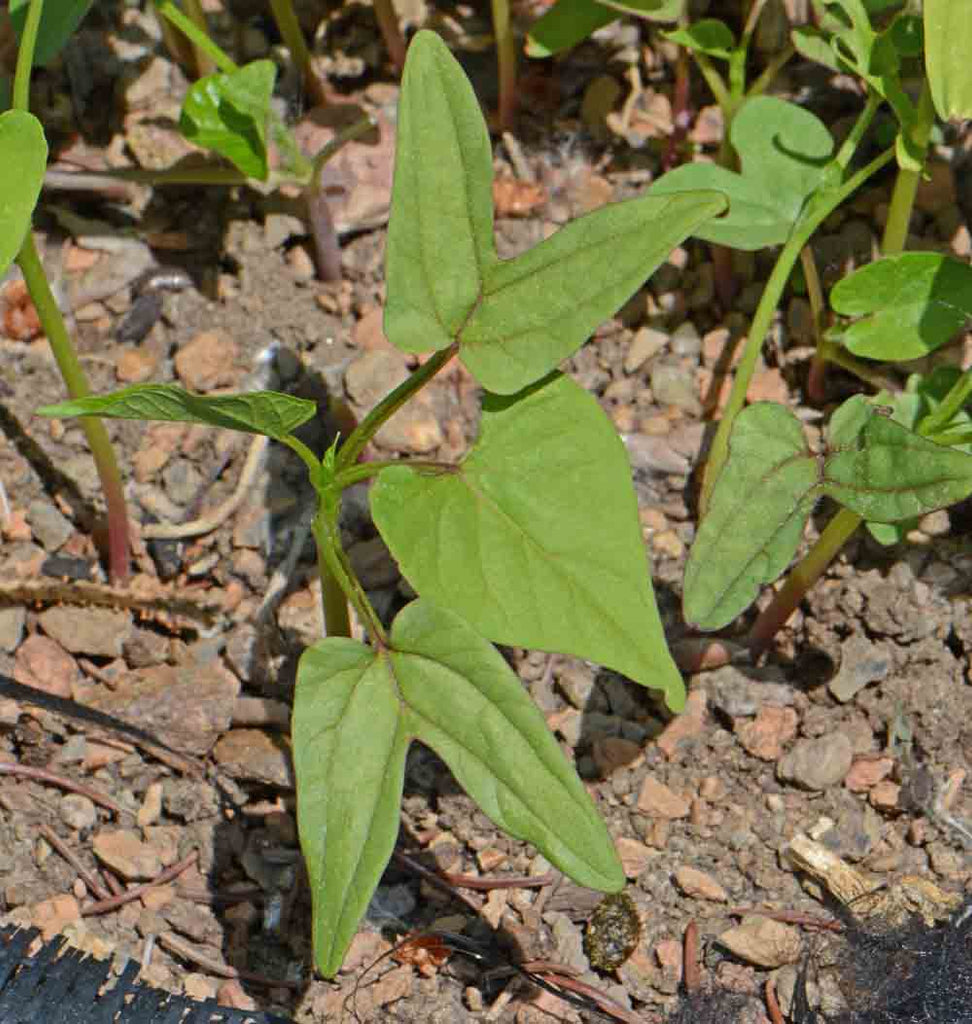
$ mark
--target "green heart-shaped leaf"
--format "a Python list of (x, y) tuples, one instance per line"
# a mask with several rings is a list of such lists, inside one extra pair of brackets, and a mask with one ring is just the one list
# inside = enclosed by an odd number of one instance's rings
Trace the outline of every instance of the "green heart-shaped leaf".
[(849, 443), (843, 436), (840, 450), (829, 452), (824, 462), (824, 491), (847, 508), (869, 521), (889, 523), (908, 519), (954, 504), (972, 494), (972, 456), (958, 449), (939, 445), (908, 430), (868, 403), (864, 396), (856, 396), (841, 407), (854, 410), (852, 417), (863, 424), (855, 440)]
[(543, 377), (577, 349), (601, 322), (614, 313), (690, 232), (725, 208), (724, 196), (710, 192), (644, 198), (604, 207), (574, 222), (513, 260), (499, 261), (495, 251), (492, 214), (492, 161), (488, 136), (471, 84), (440, 38), (432, 32), (420, 32), (410, 46), (401, 93), (394, 186), (386, 256), (387, 296), (384, 322), (387, 338), (403, 351), (422, 352), (459, 344), (461, 358), (486, 389), (510, 394)]
[(819, 471), (817, 459), (808, 447), (799, 420), (783, 406), (763, 402), (745, 408), (736, 419), (730, 436), (728, 457), (712, 491), (709, 506), (691, 548), (685, 570), (683, 608), (686, 621), (704, 630), (717, 630), (728, 624), (755, 599), (760, 586), (776, 579), (793, 558), (808, 517), (819, 494)]
[(48, 152), (44, 131), (40, 123), (33, 115), (21, 110), (8, 110), (0, 115), (0, 275), (4, 274), (23, 244), (43, 184)]
[(269, 60), (257, 60), (229, 73), (218, 73), (207, 76), (194, 83), (184, 101), (180, 117), (180, 130), (188, 140), (201, 147), (213, 150), (228, 159), (246, 176), (261, 181), (267, 180), (269, 169), (266, 137), (270, 116), (270, 107), (277, 67)]
[(795, 105), (773, 97), (762, 96), (747, 100), (733, 119), (730, 131), (731, 142), (739, 156), (741, 169), (739, 174), (712, 164), (695, 163), (676, 168), (651, 185), (647, 194), (652, 196), (669, 195), (694, 189), (712, 189), (723, 193), (729, 198), (729, 210), (725, 217), (709, 221), (693, 232), (696, 236), (712, 242), (744, 250), (755, 250), (784, 243), (810, 194), (821, 185), (825, 169), (833, 150), (833, 140), (827, 128), (812, 114)]
[(670, 707), (680, 709), (685, 698), (681, 678), (670, 657), (652, 593), (625, 448), (598, 403), (569, 378), (557, 375), (514, 396), (485, 396), (479, 439), (461, 464), (450, 472), (432, 473), (404, 465), (383, 468), (370, 496), (374, 520), (405, 575), (420, 594), (456, 612), (489, 639), (507, 644), (569, 653), (607, 665), (664, 694)]
[(949, 341), (965, 324), (972, 313), (972, 269), (965, 263), (937, 253), (910, 252), (884, 258), (861, 268), (844, 278), (830, 291), (831, 307), (841, 315), (861, 318), (838, 334), (840, 341), (855, 355), (888, 361), (899, 361), (923, 357)]

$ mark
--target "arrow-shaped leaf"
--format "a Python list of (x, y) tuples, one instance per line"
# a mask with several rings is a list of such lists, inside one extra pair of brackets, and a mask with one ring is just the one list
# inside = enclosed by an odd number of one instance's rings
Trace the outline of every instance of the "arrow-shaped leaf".
[(611, 316), (644, 282), (679, 243), (726, 208), (725, 198), (717, 192), (695, 192), (676, 196), (649, 196), (600, 208), (566, 225), (546, 240), (513, 259), (491, 265), (485, 274), (481, 301), (471, 313), (460, 335), (460, 357), (471, 373), (490, 390), (504, 395), (517, 391), (544, 375), (575, 351), (603, 320)]
[(407, 746), (413, 737), (425, 742), (444, 758), (461, 784), (501, 829), (533, 843), (555, 864), (581, 884), (616, 892), (625, 881), (611, 838), (582, 783), (564, 757), (535, 705), (501, 655), (457, 616), (420, 600), (406, 607), (392, 625), (390, 650), (378, 652), (351, 640), (330, 638), (307, 649), (301, 659), (295, 696), (293, 736), (301, 843), (308, 869), (314, 906), (315, 960), (325, 977), (336, 973), (395, 844)]
[(597, 401), (567, 377), (557, 374), (515, 396), (486, 395), (478, 441), (460, 465), (450, 472), (433, 474), (404, 465), (383, 469), (370, 495), (374, 520), (407, 578), (422, 595), (458, 613), (478, 631), (495, 642), (569, 653), (608, 665), (649, 687), (665, 692), (669, 707), (680, 709), (685, 698), (681, 678), (667, 651), (650, 583), (625, 448)]
[(730, 206), (726, 216), (706, 223), (694, 232), (696, 236), (712, 242), (746, 250), (755, 250), (785, 242), (807, 198), (822, 182), (824, 170), (832, 152), (833, 140), (824, 124), (812, 114), (795, 105), (773, 97), (762, 96), (747, 100), (733, 119), (730, 131), (731, 142), (740, 157), (741, 173), (737, 174), (716, 165), (698, 163), (681, 166), (663, 176), (648, 189), (651, 196), (667, 195), (694, 189), (714, 189), (728, 196)]
[(140, 384), (103, 396), (91, 396), (42, 407), (36, 411), (40, 415), (60, 418), (92, 415), (108, 418), (197, 423), (260, 434), (279, 439), (289, 434), (316, 415), (318, 409), (313, 401), (273, 391), (253, 392), (235, 395), (201, 396), (192, 394), (175, 385)]
[(625, 879), (609, 833), (579, 777), (564, 756), (538, 708), (504, 658), (459, 616), (420, 599), (408, 605), (395, 621), (392, 632), (392, 661), (396, 683), (408, 708), (407, 719), (412, 733), (442, 756), (462, 786), (498, 827), (518, 838), (534, 843), (550, 861), (580, 884), (609, 892), (621, 889)]
[(568, 225), (546, 241), (514, 259), (500, 262), (495, 253), (492, 214), (492, 162), (488, 136), (471, 84), (440, 38), (432, 32), (420, 32), (410, 47), (401, 92), (395, 177), (386, 256), (387, 298), (384, 324), (389, 341), (405, 351), (423, 352), (459, 343), (461, 358), (486, 389), (506, 394), (518, 391), (549, 373), (625, 302), (683, 239), (725, 208), (725, 197), (711, 192), (683, 194), (676, 197), (640, 199), (604, 207)]
[(292, 732), (300, 839), (312, 894), (315, 959), (322, 973), (329, 978), (339, 970), (348, 946), (391, 855), (397, 837), (406, 753), (410, 740), (388, 657), (355, 641), (334, 636), (305, 649), (299, 663), (294, 704)]
[(949, 341), (965, 324), (972, 315), (972, 268), (957, 259), (931, 252), (910, 252), (884, 258), (867, 265), (845, 277), (830, 292), (831, 307), (841, 315), (861, 318), (841, 332), (839, 339), (852, 353), (863, 357), (888, 361), (900, 361), (923, 357)]
[(407, 352), (439, 350), (451, 344), (479, 299), (484, 273), (497, 261), (493, 236), (492, 155), (488, 134), (474, 92), (465, 74), (440, 37), (431, 31), (420, 31), (410, 44), (400, 94), (393, 190), (386, 251), (387, 300), (384, 317), (385, 334), (393, 344)]
[(708, 511), (701, 523), (689, 555), (685, 571), (683, 605), (686, 621), (702, 629), (715, 630), (724, 627), (753, 601), (761, 585), (776, 579), (794, 556), (806, 521), (820, 492), (818, 460), (808, 448), (800, 422), (785, 407), (772, 403), (756, 403), (739, 413), (730, 436), (728, 458), (712, 492)]

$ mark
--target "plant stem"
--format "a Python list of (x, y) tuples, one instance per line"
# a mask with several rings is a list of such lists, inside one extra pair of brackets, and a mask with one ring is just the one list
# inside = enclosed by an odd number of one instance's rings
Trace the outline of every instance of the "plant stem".
[(407, 47), (400, 26), (397, 14), (391, 0), (374, 0), (375, 16), (388, 53), (400, 75), (404, 68)]
[(170, 0), (164, 0), (158, 7), (158, 13), (167, 19), (179, 29), (197, 51), (202, 51), (223, 73), (230, 73), (238, 69), (236, 64), (209, 38), (204, 25), (201, 29), (189, 18)]
[(338, 501), (326, 495), (322, 497), (312, 528), (318, 548), (318, 560), (321, 571), (322, 599), (328, 636), (351, 636), (347, 609), (347, 600), (352, 604), (373, 645), (383, 647), (388, 647), (387, 635), (360, 583), (350, 566), (342, 546), (337, 518)]
[(194, 59), (194, 52), (190, 43), (185, 35), (176, 30), (174, 23), (160, 12), (158, 3), (152, 0), (150, 7), (161, 32), (163, 44), (174, 62), (182, 68), (191, 67)]
[[(71, 398), (80, 398), (90, 393), (87, 382), (73, 347), (59, 308), (51, 290), (36, 250), (32, 231), (28, 229), (17, 258), (41, 324)], [(129, 575), (129, 535), (122, 480), (106, 430), (101, 420), (83, 416), (81, 423), (96, 465), (108, 511), (108, 552), (109, 578), (114, 583), (123, 582)], [(22, 36), (15, 75), (13, 94), (14, 108), (29, 112), (29, 94), (30, 76), (43, 0), (31, 0)]]
[(326, 636), (351, 637), (351, 626), (347, 598), (337, 578), (332, 572), (320, 541), (315, 532), (315, 539), (317, 546), (318, 565), (321, 584), (321, 596)]
[(779, 256), (761, 297), (735, 375), (733, 385), (724, 414), (717, 428), (706, 467), (700, 504), (704, 515), (715, 481), (728, 455), (728, 441), (734, 420), (745, 404), (747, 392), (766, 336), (786, 284), (803, 247), (824, 219), (869, 178), (894, 158), (894, 151), (891, 147), (838, 187), (818, 190), (806, 204)]
[[(200, 78), (213, 73), (216, 67), (216, 63), (212, 55), (203, 48), (194, 45), (195, 78)], [(201, 35), (209, 38), (208, 26), (200, 0), (184, 0), (186, 11), (189, 17), (196, 27)]]
[[(370, 461), (356, 464), (340, 471), (335, 480), (336, 485), (342, 490), (358, 482), (378, 475), (383, 469), (394, 466), (400, 467), (404, 463), (399, 459), (392, 460)], [(406, 466), (413, 471), (430, 475), (447, 473), (457, 469), (455, 464), (427, 460), (409, 459)]]
[[(882, 242), (882, 252), (885, 256), (900, 253), (905, 246), (908, 227), (922, 170), (901, 167), (898, 172)], [(923, 83), (916, 109), (917, 116), (910, 135), (910, 141), (914, 151), (921, 153), (921, 164), (924, 164), (935, 115), (927, 78)]]
[(852, 159), (858, 148), (863, 137), (871, 123), (882, 101), (881, 97), (875, 93), (869, 92), (866, 101), (865, 106), (848, 135), (842, 144), (834, 160), (835, 165), (840, 168), (841, 172), (846, 173)]
[(724, 129), (728, 136), (728, 126), (731, 121), (734, 105), (730, 92), (723, 79), (710, 60), (707, 55), (692, 50), (692, 57), (696, 62), (705, 81), (723, 113)]
[(956, 381), (937, 409), (922, 420), (917, 429), (918, 434), (929, 437), (945, 429), (952, 419), (967, 401), (972, 391), (972, 371), (966, 370)]
[(788, 45), (782, 50), (773, 56), (768, 62), (765, 68), (749, 88), (746, 94), (747, 98), (755, 97), (763, 94), (772, 83), (780, 71), (797, 52), (792, 45)]
[(782, 589), (776, 593), (771, 603), (758, 617), (749, 636), (749, 645), (751, 657), (756, 660), (780, 628), (784, 625), (812, 585), (817, 581), (856, 530), (862, 521), (861, 517), (846, 509), (840, 509), (827, 526), (810, 551), (790, 573)]
[(12, 96), (12, 107), (29, 113), (29, 95), (30, 79), (37, 36), (44, 0), (31, 0), (25, 22), (18, 54)]
[(315, 107), (324, 107), (329, 104), (322, 82), (314, 70), (310, 52), (305, 41), (304, 36), (290, 0), (270, 0), (271, 10), (276, 24), (292, 58), (300, 69), (304, 86)]
[[(39, 318), (70, 396), (75, 399), (86, 397), (91, 392), (73, 347), (58, 305), (52, 293), (36, 250), (32, 233), (28, 232), (17, 259)], [(113, 583), (120, 583), (127, 579), (129, 571), (129, 534), (122, 479), (105, 426), (99, 418), (85, 416), (79, 419), (93, 456), (101, 483), (108, 513), (108, 553), (109, 577)]]
[(516, 92), (517, 56), (514, 36), (511, 25), (509, 0), (491, 0), (494, 35), (497, 51), (499, 90), (497, 125), (500, 131), (511, 130), (514, 118), (517, 98)]
[(446, 365), (458, 351), (458, 343), (454, 343), (437, 352), (388, 395), (368, 413), (342, 447), (337, 457), (336, 472), (344, 471), (355, 462), (370, 440), (385, 422)]
[(823, 327), (825, 312), (825, 305), (819, 276), (812, 248), (807, 244), (801, 251), (800, 257), (806, 283), (811, 312), (814, 343), (815, 348), (808, 377), (808, 396), (813, 404), (822, 404), (824, 395), (823, 390), (826, 363), (823, 351)]

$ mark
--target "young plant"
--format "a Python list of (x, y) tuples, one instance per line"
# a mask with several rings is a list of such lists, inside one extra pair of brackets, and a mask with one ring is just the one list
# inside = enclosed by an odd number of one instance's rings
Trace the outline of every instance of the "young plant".
[[(41, 410), (46, 416), (92, 415), (199, 422), (266, 434), (291, 448), (305, 463), (318, 500), (315, 524), (328, 636), (301, 656), (292, 718), (299, 829), (312, 887), (316, 962), (326, 977), (335, 974), (395, 845), (407, 749), (416, 738), (437, 751), (467, 791), (502, 830), (532, 843), (579, 884), (616, 892), (625, 880), (611, 839), (583, 785), (494, 643), (566, 652), (611, 666), (662, 696), (674, 711), (684, 704), (682, 681), (668, 653), (650, 584), (626, 451), (595, 399), (555, 368), (637, 289), (678, 243), (725, 208), (725, 197), (710, 191), (634, 199), (590, 213), (514, 259), (499, 260), (494, 246), (490, 142), (472, 87), (438, 36), (422, 31), (410, 46), (400, 99), (396, 164), (387, 250), (385, 332), (403, 352), (433, 352), (424, 364), (375, 408), (343, 443), (318, 460), (292, 433), (316, 412), (312, 403), (271, 392), (203, 399), (172, 386), (146, 385)], [(382, 424), (456, 356), (484, 387), (479, 438), (457, 465), (428, 461), (358, 463), (360, 453)], [(388, 627), (377, 618), (341, 547), (338, 517), (342, 489), (370, 477), (373, 520), (418, 596)], [(348, 601), (369, 642), (350, 639)]]
[[(810, 113), (778, 99), (759, 97), (746, 101), (733, 121), (730, 138), (740, 157), (740, 174), (713, 166), (694, 165), (676, 169), (651, 187), (649, 194), (676, 194), (682, 188), (717, 188), (730, 196), (730, 214), (699, 229), (698, 237), (743, 249), (783, 245), (756, 311), (727, 406), (711, 449), (701, 496), (703, 518), (686, 567), (684, 601), (686, 620), (702, 629), (721, 629), (749, 605), (762, 585), (775, 579), (793, 558), (809, 513), (820, 496), (829, 495), (843, 507), (755, 624), (749, 638), (753, 653), (760, 652), (862, 521), (883, 543), (898, 540), (916, 516), (947, 506), (972, 493), (969, 418), (963, 407), (972, 389), (972, 376), (954, 370), (912, 377), (904, 394), (850, 399), (833, 414), (821, 452), (809, 450), (797, 419), (782, 407), (761, 403), (744, 410), (746, 394), (767, 330), (798, 257), (821, 222), (874, 173), (897, 157), (899, 168), (883, 243), (884, 259), (845, 278), (831, 292), (831, 308), (851, 319), (821, 338), (817, 361), (832, 361), (870, 380), (867, 360), (897, 361), (927, 354), (947, 342), (972, 311), (972, 270), (956, 260), (929, 253), (900, 253), (932, 129), (933, 111), (927, 83), (915, 104), (904, 90), (901, 77), (922, 55), (921, 20), (904, 11), (879, 30), (874, 28), (862, 0), (817, 3), (821, 29), (794, 31), (795, 47), (835, 68), (859, 74), (868, 91), (864, 110), (836, 156), (826, 128)], [(878, 107), (886, 102), (899, 123), (895, 145), (855, 173), (850, 163)], [(964, 82), (949, 82), (940, 57), (935, 67), (940, 95), (958, 97), (971, 79), (968, 68), (948, 68)], [(812, 297), (820, 291), (809, 249), (803, 256)]]

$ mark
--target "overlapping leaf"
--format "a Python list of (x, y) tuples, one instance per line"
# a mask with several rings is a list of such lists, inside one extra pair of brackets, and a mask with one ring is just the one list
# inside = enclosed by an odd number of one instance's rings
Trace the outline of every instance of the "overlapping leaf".
[(569, 378), (557, 375), (512, 397), (488, 395), (484, 401), (480, 437), (455, 472), (432, 474), (404, 465), (383, 469), (370, 497), (374, 519), (407, 578), (421, 595), (457, 612), (479, 632), (496, 642), (575, 654), (605, 664), (664, 694), (670, 707), (680, 709), (684, 698), (681, 678), (668, 654), (651, 589), (626, 452), (611, 423), (595, 400)]
[(923, 0), (925, 71), (936, 111), (943, 120), (958, 120), (972, 118), (972, 62), (968, 59), (972, 50), (972, 19), (968, 8), (952, 0)]
[(829, 426), (826, 451), (818, 456), (808, 449), (799, 420), (783, 406), (760, 402), (744, 410), (735, 421), (730, 438), (728, 459), (715, 485), (707, 514), (700, 526), (686, 566), (683, 603), (686, 620), (705, 630), (721, 629), (749, 605), (762, 585), (776, 579), (794, 556), (804, 526), (817, 498), (828, 495), (872, 524), (903, 521), (952, 504), (972, 494), (972, 455), (928, 441), (890, 418), (888, 411), (857, 395), (835, 411)]
[(648, 189), (648, 196), (669, 195), (693, 189), (714, 189), (729, 197), (729, 212), (725, 217), (705, 222), (694, 234), (709, 241), (745, 250), (755, 250), (785, 242), (809, 195), (820, 186), (833, 146), (833, 140), (824, 124), (812, 114), (795, 105), (773, 97), (760, 96), (748, 100), (733, 119), (730, 132), (731, 142), (740, 159), (741, 170), (738, 174), (716, 165), (696, 163), (679, 167), (663, 176)]
[(502, 656), (458, 616), (420, 599), (407, 607), (393, 623), (389, 650), (379, 652), (351, 640), (332, 638), (312, 646), (301, 657), (295, 697), (293, 736), (301, 843), (308, 868), (314, 905), (314, 941), (317, 966), (326, 977), (336, 973), (392, 851), (396, 837), (406, 751), (412, 738), (425, 742), (444, 759), (459, 782), (501, 829), (535, 844), (549, 860), (582, 884), (615, 892), (625, 881), (610, 837), (582, 783), (564, 757), (540, 713)]
[(538, 19), (530, 29), (525, 48), (528, 56), (536, 58), (547, 58), (577, 45), (596, 31), (619, 17), (619, 12), (598, 3), (594, 0), (556, 0), (553, 6)]
[(859, 410), (860, 428), (852, 427), (848, 434), (837, 439), (841, 444), (839, 449), (828, 453), (824, 465), (824, 490), (841, 504), (869, 521), (894, 523), (957, 503), (972, 493), (972, 457), (959, 449), (939, 445), (908, 430), (867, 403), (861, 395), (845, 403), (844, 409), (853, 405)]
[(965, 325), (972, 313), (972, 268), (954, 258), (931, 252), (911, 252), (888, 257), (862, 267), (837, 283), (830, 293), (831, 308), (844, 316), (861, 318), (839, 333), (839, 340), (854, 354), (873, 359), (899, 361), (923, 357), (946, 343)]
[(716, 19), (702, 19), (684, 27), (664, 33), (666, 38), (690, 50), (726, 60), (730, 59), (736, 44), (731, 30), (722, 22)]
[(201, 147), (212, 150), (227, 158), (246, 176), (261, 181), (267, 180), (269, 168), (266, 136), (269, 124), (270, 106), (276, 73), (275, 65), (269, 60), (257, 60), (229, 73), (218, 73), (207, 76), (194, 83), (184, 101), (180, 117), (180, 130), (188, 140)]
[(686, 621), (706, 631), (722, 628), (753, 601), (762, 585), (776, 579), (794, 557), (806, 521), (819, 494), (819, 471), (816, 458), (808, 447), (800, 423), (785, 407), (772, 403), (756, 403), (738, 415), (730, 437), (728, 458), (712, 492), (709, 506), (690, 551), (684, 578), (683, 608)]
[(140, 384), (103, 396), (92, 396), (42, 407), (36, 411), (41, 415), (60, 418), (90, 415), (109, 418), (197, 423), (260, 434), (276, 439), (286, 436), (317, 414), (316, 404), (312, 401), (273, 391), (253, 392), (235, 395), (201, 396), (192, 394), (175, 385)]

